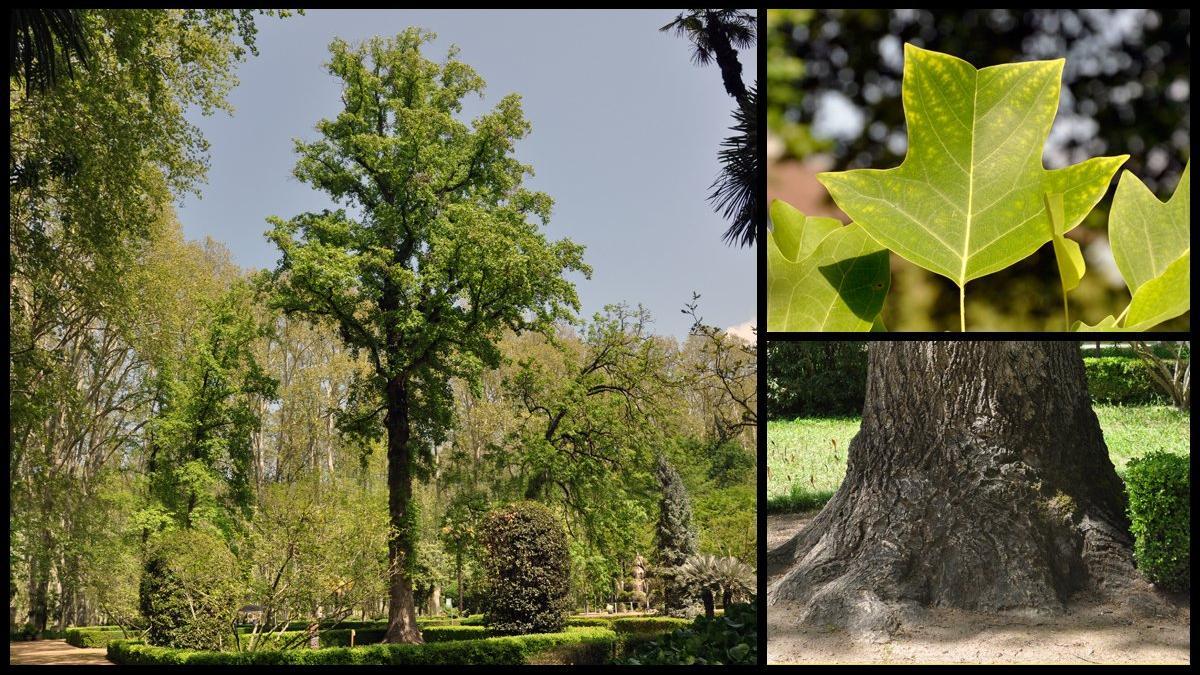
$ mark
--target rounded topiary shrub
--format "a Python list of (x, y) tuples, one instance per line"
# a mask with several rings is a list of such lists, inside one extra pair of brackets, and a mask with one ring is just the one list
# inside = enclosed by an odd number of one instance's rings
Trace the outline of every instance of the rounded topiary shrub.
[(1129, 462), (1125, 478), (1129, 497), (1129, 512), (1131, 523), (1131, 531), (1135, 538), (1135, 560), (1138, 568), (1147, 579), (1168, 591), (1182, 591), (1190, 588), (1190, 458), (1157, 451)]
[(491, 511), (485, 519), (482, 529), (487, 555), (486, 562), (489, 591), (484, 621), (493, 634), (504, 635), (557, 632), (564, 629), (568, 598), (570, 571), (569, 555), (566, 536), (558, 519), (545, 506), (530, 502), (522, 502)]

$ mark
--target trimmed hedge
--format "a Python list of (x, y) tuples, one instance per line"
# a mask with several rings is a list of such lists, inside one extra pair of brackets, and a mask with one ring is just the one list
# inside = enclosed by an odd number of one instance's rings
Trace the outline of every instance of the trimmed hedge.
[(692, 625), (692, 620), (673, 617), (632, 617), (612, 619), (611, 624), (613, 629), (621, 639), (620, 652), (626, 654), (635, 651), (643, 645), (672, 631)]
[[(865, 395), (866, 369), (866, 351), (864, 342), (768, 342), (767, 361), (768, 419), (789, 419), (801, 417), (855, 416), (861, 413)], [(1094, 403), (1134, 405), (1170, 403), (1169, 398), (1154, 382), (1149, 367), (1129, 350), (1112, 348), (1083, 357), (1090, 395)], [(1168, 349), (1163, 352), (1170, 356), (1175, 355)]]
[(767, 343), (767, 419), (787, 419), (799, 417), (830, 416), (847, 416), (861, 414), (865, 393), (867, 358), (866, 341), (812, 342), (776, 341)]
[(1182, 591), (1190, 589), (1190, 458), (1158, 451), (1128, 462), (1125, 479), (1129, 498), (1128, 506), (1132, 533), (1135, 538), (1134, 554), (1137, 567), (1153, 583), (1169, 591)]
[(615, 652), (618, 641), (616, 633), (603, 627), (569, 628), (565, 632), (436, 642), (419, 645), (373, 645), (350, 648), (344, 647), (274, 651), (234, 652), (207, 652), (153, 647), (136, 641), (116, 640), (108, 644), (108, 659), (120, 664), (137, 665), (453, 665), (471, 664), (476, 665), (572, 664), (604, 664)]
[(105, 647), (110, 640), (126, 638), (130, 635), (119, 627), (105, 626), (85, 627), (70, 628), (65, 631), (64, 639), (67, 643), (79, 648), (90, 648)]
[(1166, 396), (1155, 383), (1151, 376), (1149, 367), (1137, 357), (1117, 356), (1103, 356), (1099, 357), (1085, 357), (1083, 360), (1087, 377), (1089, 392), (1093, 401), (1097, 403), (1116, 404), (1149, 404), (1169, 402)]

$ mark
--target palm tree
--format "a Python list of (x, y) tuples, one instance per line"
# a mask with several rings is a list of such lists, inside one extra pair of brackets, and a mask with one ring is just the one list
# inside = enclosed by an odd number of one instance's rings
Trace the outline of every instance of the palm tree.
[(10, 77), (24, 82), (27, 96), (35, 89), (42, 91), (54, 87), (63, 76), (63, 68), (68, 78), (74, 76), (72, 56), (86, 66), (89, 50), (83, 27), (83, 9), (53, 9), (39, 8), (35, 9), (11, 9), (10, 40)]
[(758, 210), (759, 180), (757, 120), (757, 86), (747, 88), (741, 78), (742, 68), (736, 48), (753, 47), (756, 37), (756, 16), (749, 11), (730, 9), (690, 9), (681, 13), (671, 22), (661, 27), (659, 31), (672, 32), (689, 40), (693, 44), (692, 61), (698, 65), (706, 65), (715, 61), (721, 71), (725, 91), (736, 100), (734, 135), (724, 140), (719, 154), (722, 170), (712, 185), (709, 200), (723, 217), (732, 222), (723, 237), (727, 243), (745, 246), (753, 245), (757, 240), (761, 215)]
[(730, 128), (735, 133), (722, 141), (719, 157), (722, 169), (710, 187), (713, 191), (708, 198), (723, 218), (732, 222), (723, 236), (725, 243), (746, 246), (753, 245), (757, 239), (759, 177), (757, 87), (749, 89), (744, 102), (734, 112), (735, 125)]
[(715, 60), (721, 71), (725, 90), (742, 105), (747, 95), (747, 90), (741, 79), (742, 67), (738, 59), (737, 47), (744, 48), (754, 46), (757, 20), (753, 13), (734, 9), (689, 9), (681, 13), (669, 23), (661, 27), (660, 31), (674, 33), (689, 40), (693, 45), (692, 61), (699, 66), (707, 65)]
[(727, 607), (736, 598), (747, 597), (753, 594), (756, 586), (754, 570), (734, 557), (720, 557), (705, 554), (689, 556), (685, 563), (678, 568), (677, 577), (692, 592), (700, 595), (704, 605), (706, 617), (711, 618), (715, 615), (715, 594), (721, 594), (723, 608)]

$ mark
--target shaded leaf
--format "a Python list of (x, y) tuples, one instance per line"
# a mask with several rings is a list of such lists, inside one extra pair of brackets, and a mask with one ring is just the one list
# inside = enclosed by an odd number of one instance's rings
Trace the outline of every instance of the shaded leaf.
[[(808, 218), (796, 211), (774, 222), (775, 230), (768, 235), (768, 331), (865, 331), (883, 326), (878, 319), (890, 282), (888, 252), (855, 224), (830, 226), (830, 219)], [(780, 238), (789, 249), (797, 252), (806, 251), (822, 231), (824, 235), (808, 255), (792, 260), (785, 256), (775, 237)], [(773, 207), (773, 211), (785, 212), (781, 207)]]

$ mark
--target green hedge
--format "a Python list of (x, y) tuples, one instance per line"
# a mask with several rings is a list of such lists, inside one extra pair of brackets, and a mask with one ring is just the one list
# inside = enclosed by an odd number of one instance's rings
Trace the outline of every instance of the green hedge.
[(449, 665), (457, 664), (494, 665), (551, 664), (604, 664), (615, 652), (619, 637), (612, 630), (588, 626), (557, 633), (434, 642), (421, 645), (373, 645), (350, 648), (343, 647), (278, 651), (228, 652), (205, 652), (154, 647), (134, 641), (116, 640), (108, 644), (108, 658), (116, 663), (132, 665), (309, 665), (359, 664), (364, 665)]
[(865, 393), (867, 359), (866, 342), (858, 341), (820, 342), (797, 342), (776, 341), (767, 343), (767, 415), (769, 419), (787, 419), (799, 417), (830, 416), (851, 416), (861, 414)]
[(1135, 538), (1135, 560), (1139, 569), (1150, 581), (1169, 591), (1183, 591), (1190, 588), (1190, 468), (1189, 457), (1157, 451), (1128, 462), (1125, 479), (1129, 498), (1129, 513), (1132, 532)]
[(1087, 376), (1089, 391), (1094, 402), (1109, 404), (1148, 404), (1168, 402), (1165, 394), (1157, 386), (1151, 377), (1149, 367), (1137, 357), (1109, 356), (1087, 357), (1083, 359)]
[(65, 631), (64, 638), (67, 643), (77, 647), (90, 648), (105, 647), (110, 640), (123, 639), (131, 636), (119, 627), (107, 626), (100, 626), (96, 627), (86, 627), (70, 628)]
[[(767, 361), (767, 407), (769, 419), (790, 419), (799, 417), (854, 416), (861, 414), (865, 393), (866, 371), (866, 351), (863, 342), (768, 342)], [(1168, 396), (1158, 388), (1150, 374), (1150, 368), (1129, 350), (1112, 348), (1083, 357), (1090, 395), (1095, 403), (1134, 405), (1170, 403)]]

